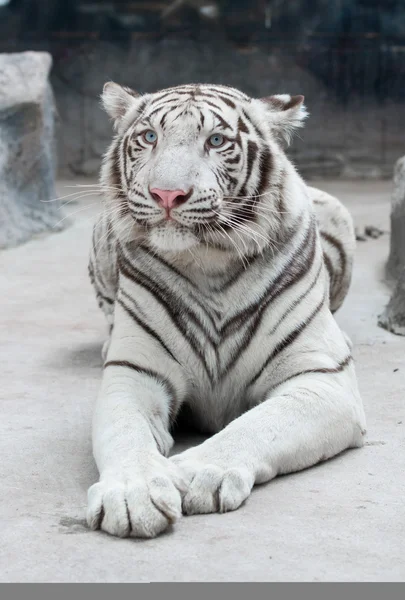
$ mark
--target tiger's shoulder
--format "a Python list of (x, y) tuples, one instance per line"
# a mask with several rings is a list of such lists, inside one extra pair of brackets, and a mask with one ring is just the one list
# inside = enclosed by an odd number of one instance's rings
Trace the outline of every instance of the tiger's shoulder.
[(341, 306), (347, 294), (351, 281), (356, 243), (355, 230), (353, 220), (349, 211), (338, 198), (311, 186), (307, 186), (308, 191), (314, 207), (323, 250), (324, 261), (330, 281), (330, 305), (333, 313)]

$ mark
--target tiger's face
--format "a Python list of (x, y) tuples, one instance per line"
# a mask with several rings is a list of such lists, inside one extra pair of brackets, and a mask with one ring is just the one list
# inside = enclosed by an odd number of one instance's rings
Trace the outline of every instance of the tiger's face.
[(109, 82), (104, 88), (103, 101), (106, 110), (114, 120), (117, 133), (103, 164), (101, 181), (111, 202), (111, 213), (122, 226), (127, 236), (140, 237), (155, 250), (166, 252), (180, 252), (201, 244), (228, 247), (242, 245), (260, 248), (265, 231), (275, 227), (280, 218), (275, 193), (280, 190), (285, 157), (279, 141), (281, 136), (287, 137), (292, 127), (299, 126), (306, 115), (302, 96), (272, 96), (264, 100), (252, 99), (237, 90), (223, 86), (189, 85), (140, 96), (131, 90)]

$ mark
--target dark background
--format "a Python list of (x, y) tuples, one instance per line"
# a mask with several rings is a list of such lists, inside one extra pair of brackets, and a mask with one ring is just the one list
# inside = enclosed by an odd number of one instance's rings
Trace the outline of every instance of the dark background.
[(59, 112), (59, 160), (61, 174), (95, 174), (111, 133), (111, 127), (99, 106), (99, 96), (104, 82), (111, 79), (145, 92), (185, 82), (212, 82), (233, 85), (256, 97), (276, 93), (304, 94), (311, 118), (290, 151), (304, 175), (352, 178), (378, 178), (391, 176), (393, 162), (405, 152), (405, 0), (143, 0), (0, 0), (0, 51), (47, 50), (54, 56), (52, 80)]

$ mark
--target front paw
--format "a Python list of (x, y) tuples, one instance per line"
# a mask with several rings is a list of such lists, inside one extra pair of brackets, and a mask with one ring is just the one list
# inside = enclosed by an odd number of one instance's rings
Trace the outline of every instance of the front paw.
[(230, 467), (220, 466), (216, 461), (208, 462), (190, 459), (181, 454), (171, 457), (171, 461), (181, 468), (188, 481), (188, 488), (183, 498), (182, 507), (183, 513), (187, 515), (218, 512), (222, 513), (234, 510), (240, 507), (250, 494), (254, 483), (254, 476), (245, 467)]
[(99, 482), (90, 487), (88, 495), (87, 521), (90, 528), (94, 530), (100, 529), (112, 535), (120, 537), (132, 537), (153, 538), (165, 530), (181, 516), (181, 494), (185, 492), (185, 484), (177, 468), (163, 457), (159, 457), (158, 466), (136, 467), (116, 475), (108, 474), (102, 477)]

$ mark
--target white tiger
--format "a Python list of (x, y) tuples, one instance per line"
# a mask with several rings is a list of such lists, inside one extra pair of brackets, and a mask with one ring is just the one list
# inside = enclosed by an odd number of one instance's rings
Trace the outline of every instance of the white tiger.
[[(93, 448), (101, 479), (89, 489), (87, 516), (89, 526), (117, 536), (154, 537), (181, 515), (236, 510), (248, 497), (254, 484), (267, 482), (279, 474), (301, 470), (364, 442), (365, 419), (349, 345), (331, 314), (342, 302), (350, 282), (355, 235), (349, 214), (335, 198), (306, 186), (282, 150), (282, 143), (306, 116), (302, 96), (279, 95), (260, 100), (250, 98), (236, 89), (217, 85), (186, 85), (143, 96), (110, 82), (103, 91), (103, 105), (113, 119), (117, 133), (104, 159), (101, 176), (105, 197), (104, 212), (95, 226), (89, 269), (99, 302), (108, 317), (111, 330), (101, 388), (94, 413)], [(200, 445), (167, 459), (173, 441), (171, 430), (181, 413), (203, 431), (215, 434)]]

